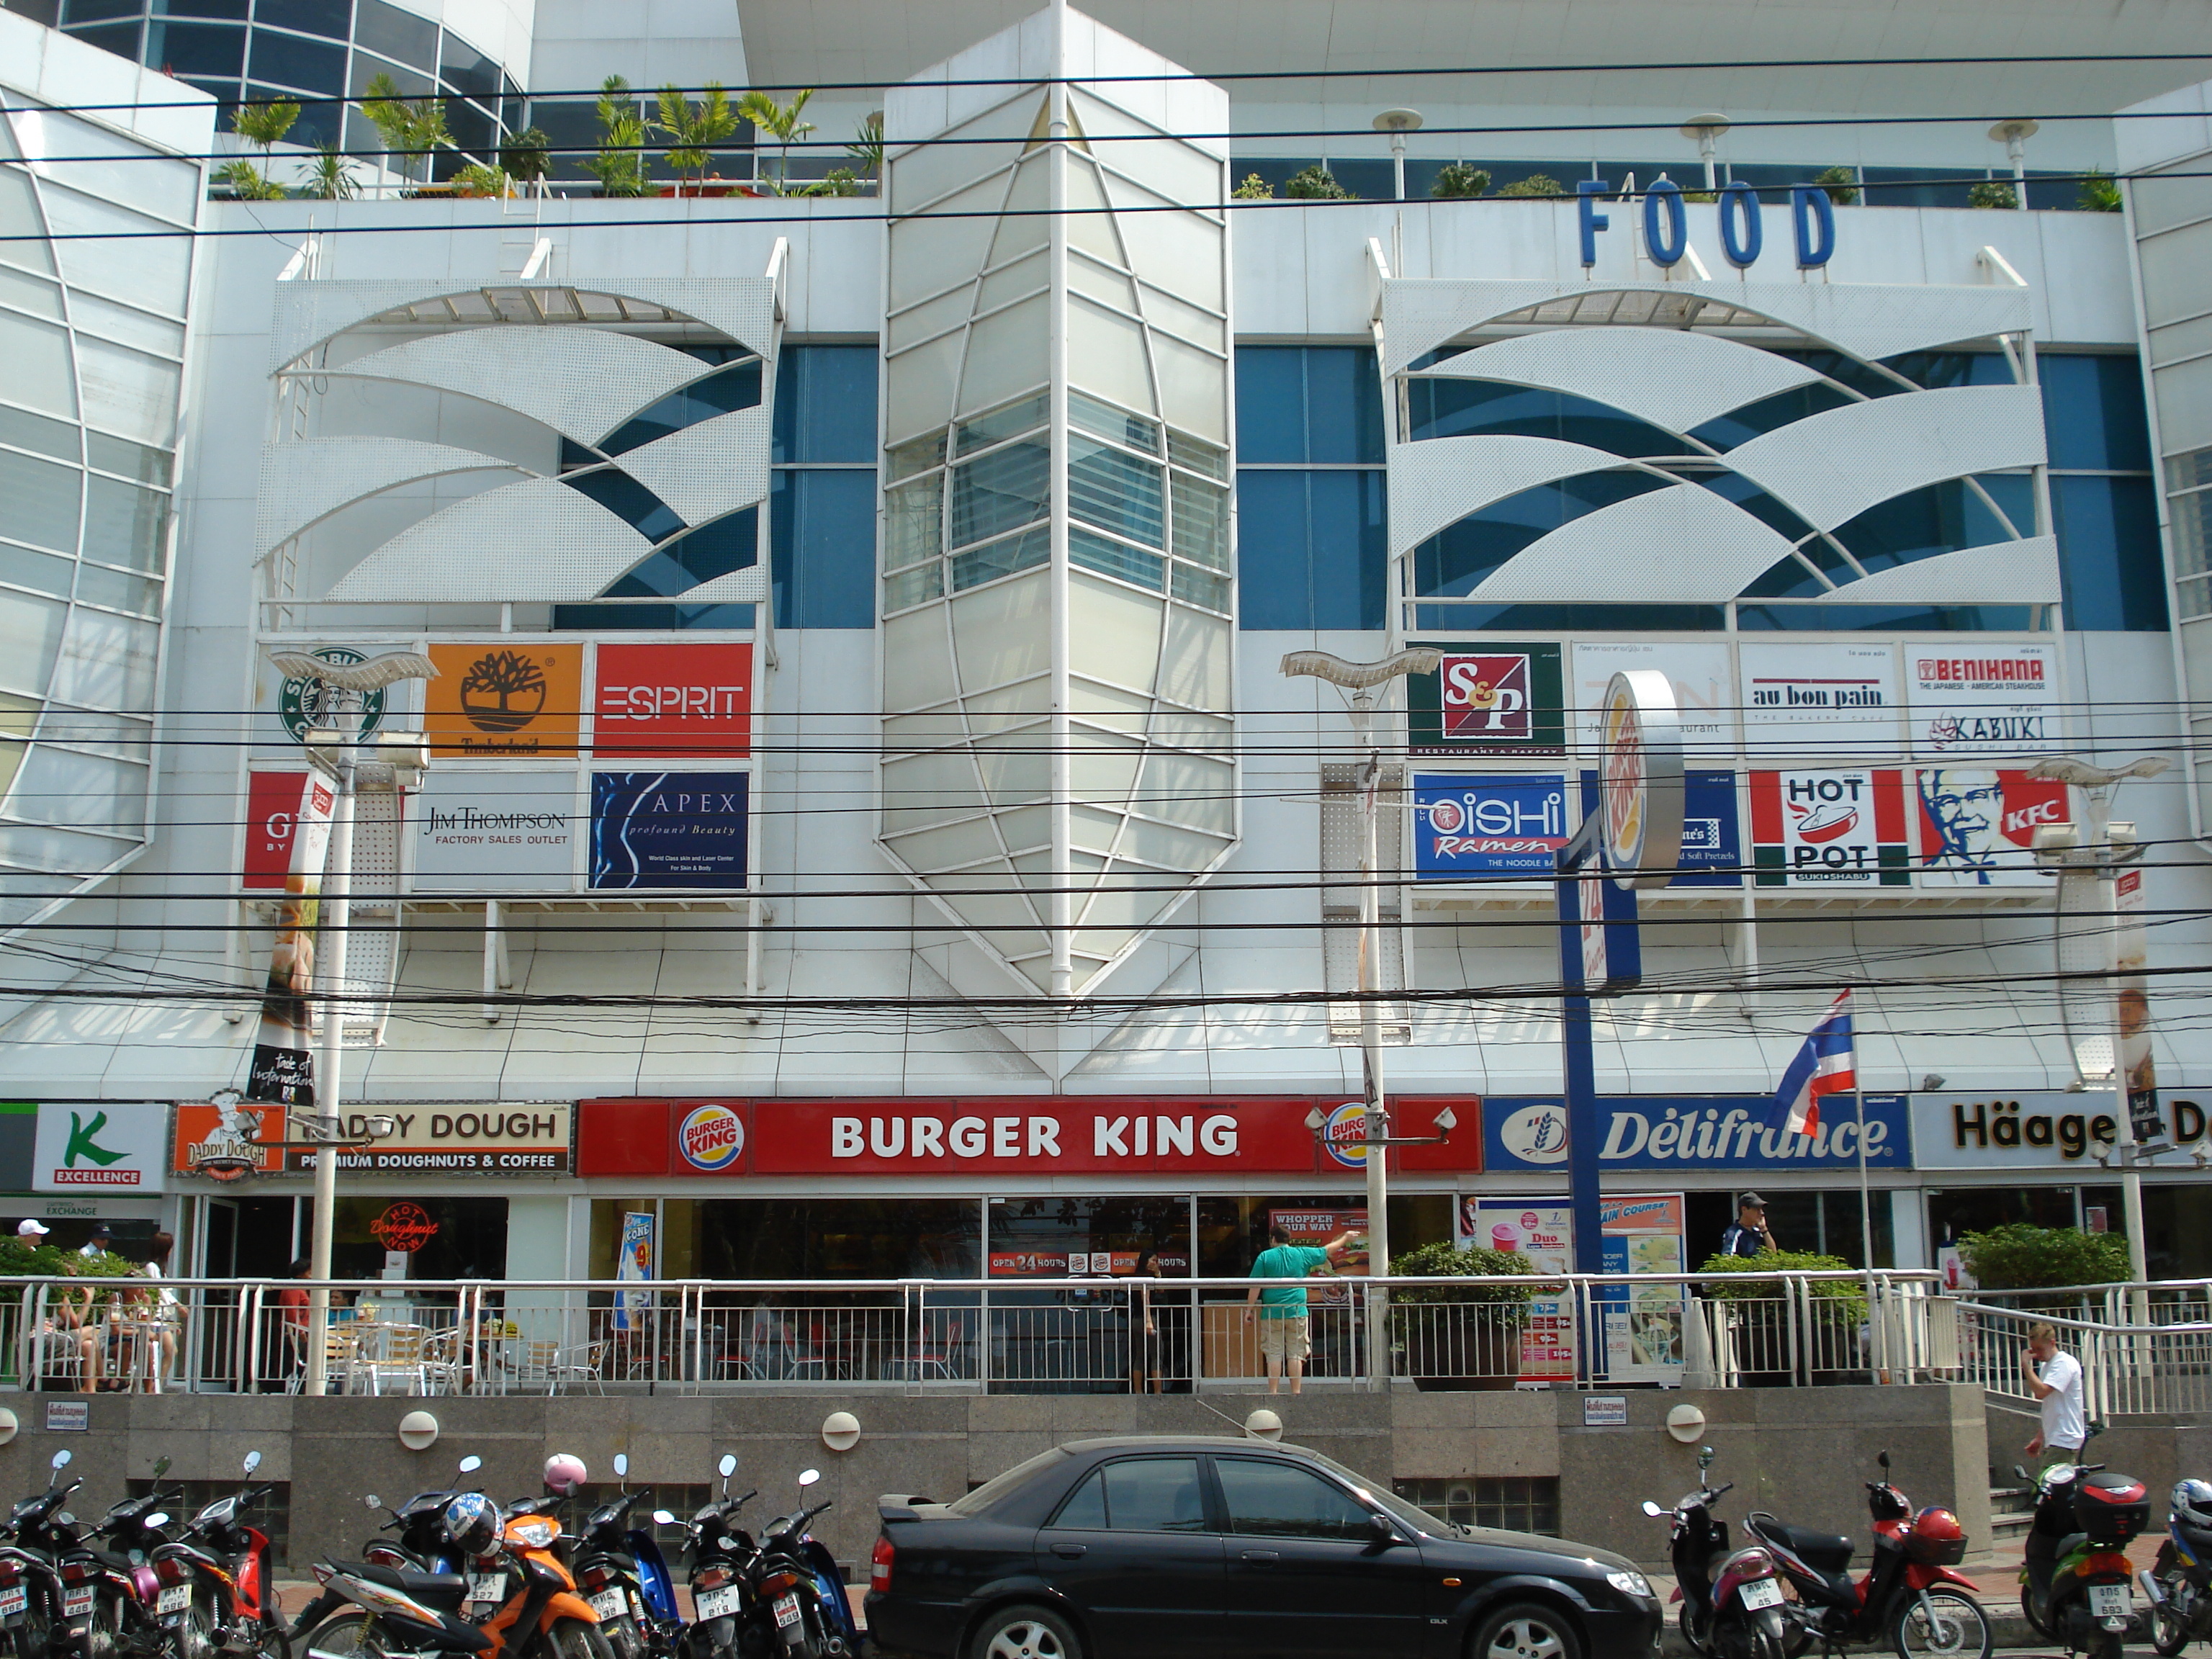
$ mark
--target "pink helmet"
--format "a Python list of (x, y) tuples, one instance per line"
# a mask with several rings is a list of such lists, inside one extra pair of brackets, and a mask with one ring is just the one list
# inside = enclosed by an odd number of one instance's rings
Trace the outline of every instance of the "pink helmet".
[(544, 1482), (548, 1491), (562, 1496), (573, 1495), (587, 1479), (587, 1469), (581, 1459), (573, 1455), (562, 1453), (548, 1457), (544, 1468)]

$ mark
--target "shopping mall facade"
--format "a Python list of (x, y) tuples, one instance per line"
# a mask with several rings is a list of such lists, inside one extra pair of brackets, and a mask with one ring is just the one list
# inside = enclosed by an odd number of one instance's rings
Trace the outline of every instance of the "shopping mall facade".
[[(1359, 1097), (1357, 790), (1362, 753), (1334, 688), (1279, 669), (1288, 651), (1442, 647), (1385, 722), (1382, 981), (1402, 1246), (1452, 1236), (1462, 1199), (1556, 1200), (1565, 1187), (1549, 853), (1574, 829), (1596, 700), (1617, 669), (1656, 669), (1686, 710), (1684, 874), (1643, 899), (1645, 989), (1600, 1006), (1608, 1193), (1682, 1194), (1687, 1261), (1714, 1249), (1734, 1194), (1753, 1185), (1788, 1246), (1860, 1259), (1862, 1154), (1878, 1263), (1931, 1266), (1953, 1233), (2005, 1220), (2120, 1225), (2112, 1094), (2076, 1084), (2054, 965), (2054, 886), (2027, 851), (2036, 824), (2087, 817), (2081, 790), (2029, 775), (2057, 756), (2171, 763), (2112, 800), (2151, 848), (2142, 866), (2160, 1112), (2174, 1148), (2146, 1178), (2153, 1271), (2212, 1272), (2200, 1205), (2212, 1051), (2197, 1016), (2211, 816), (2192, 750), (2211, 625), (2205, 92), (2170, 64), (2072, 64), (2088, 52), (2203, 49), (2172, 18), (2021, 27), (2032, 63), (1871, 78), (1834, 70), (1545, 75), (1541, 64), (1705, 54), (1640, 45), (1630, 5), (1510, 74), (1373, 73), (1497, 59), (1494, 41), (1325, 60), (1366, 79), (1236, 80), (1328, 52), (1304, 9), (1251, 50), (1141, 11), (910, 8), (918, 22), (821, 35), (756, 3), (679, 38), (598, 42), (580, 7), (392, 7), (277, 29), (261, 6), (189, 75), (157, 18), (0, 15), (0, 1190), (64, 1227), (167, 1225), (194, 1270), (271, 1273), (306, 1237), (302, 1154), (219, 1182), (193, 1164), (213, 1095), (246, 1082), (306, 770), (301, 735), (319, 719), (428, 732), (417, 790), (366, 793), (353, 883), (344, 1110), (391, 1114), (396, 1133), (346, 1157), (338, 1271), (422, 1278), (611, 1276), (628, 1217), (648, 1216), (659, 1273), (765, 1279), (1121, 1271), (1148, 1244), (1176, 1271), (1236, 1273), (1272, 1218), (1357, 1222), (1360, 1165), (1308, 1127)], [(820, 178), (872, 109), (884, 112), (884, 193), (204, 201), (217, 97), (296, 88), (317, 121), (372, 70), (435, 66), (489, 155), (497, 128), (585, 143), (603, 68), (832, 88), (809, 107), (833, 141), (718, 173)], [(1770, 1092), (1832, 986), (1858, 983), (1863, 1122), (1777, 1136)], [(335, 714), (271, 653), (399, 651), (441, 668)], [(2029, 139), (2019, 210), (1966, 205), (2013, 175), (1985, 128), (2014, 110), (2089, 112)], [(1327, 155), (1347, 202), (1237, 199)], [(1833, 41), (1736, 33), (1714, 0), (1711, 35), (1747, 58), (1833, 56)], [(1558, 195), (1434, 200), (1444, 163)], [(1407, 194), (1373, 118), (1419, 105)], [(2126, 211), (2076, 211), (2075, 174), (2122, 171)], [(1696, 137), (1674, 128), (1725, 108), (1710, 199)], [(1933, 35), (1979, 45), (1978, 12), (1937, 7)]]

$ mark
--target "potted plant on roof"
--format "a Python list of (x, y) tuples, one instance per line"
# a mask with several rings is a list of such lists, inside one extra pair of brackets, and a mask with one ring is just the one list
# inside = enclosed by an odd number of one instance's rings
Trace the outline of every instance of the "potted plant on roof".
[(707, 173), (714, 145), (735, 133), (738, 119), (720, 82), (706, 82), (703, 99), (696, 105), (672, 85), (664, 85), (659, 94), (659, 127), (672, 141), (665, 159), (680, 175), (673, 187), (664, 186), (659, 193), (679, 197), (727, 196), (732, 187), (724, 184), (708, 185)]
[[(1391, 1340), (1400, 1374), (1411, 1374), (1421, 1390), (1511, 1389), (1518, 1379), (1522, 1337), (1535, 1287), (1535, 1266), (1523, 1255), (1486, 1249), (1460, 1249), (1446, 1239), (1392, 1257), (1391, 1275), (1436, 1279), (1434, 1285), (1400, 1286), (1392, 1291)], [(1474, 1285), (1457, 1282), (1479, 1278), (1525, 1279), (1528, 1283)]]

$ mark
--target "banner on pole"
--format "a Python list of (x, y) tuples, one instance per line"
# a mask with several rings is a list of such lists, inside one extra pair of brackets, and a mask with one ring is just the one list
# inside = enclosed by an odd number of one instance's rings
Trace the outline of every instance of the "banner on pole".
[(313, 1109), (315, 1097), (312, 1038), (315, 929), (318, 924), (319, 893), (335, 799), (332, 784), (313, 772), (302, 775), (300, 804), (294, 819), (291, 856), (246, 1091), (246, 1102)]
[[(654, 1278), (654, 1216), (649, 1212), (624, 1212), (617, 1277), (621, 1283), (646, 1282)], [(617, 1330), (629, 1331), (640, 1326), (651, 1309), (653, 1292), (642, 1291), (623, 1291), (617, 1294), (613, 1323)]]

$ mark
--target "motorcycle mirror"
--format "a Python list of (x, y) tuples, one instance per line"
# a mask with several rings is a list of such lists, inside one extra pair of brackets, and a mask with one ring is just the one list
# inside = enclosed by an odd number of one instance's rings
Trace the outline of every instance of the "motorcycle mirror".
[(171, 1466), (171, 1460), (165, 1455), (156, 1460), (153, 1467), (153, 1478), (158, 1480), (166, 1475)]
[(2033, 1482), (2033, 1478), (2022, 1464), (2015, 1462), (2013, 1468), (2016, 1477), (2023, 1481)]
[(56, 1452), (52, 1460), (50, 1467), (58, 1472), (67, 1466), (73, 1459), (73, 1452), (65, 1449)]
[(718, 1462), (718, 1472), (725, 1480), (733, 1474), (738, 1466), (738, 1460), (734, 1454), (726, 1452)]
[(626, 1453), (617, 1453), (612, 1459), (612, 1468), (618, 1477), (626, 1477), (629, 1467), (629, 1461)]
[(1700, 1449), (1698, 1461), (1700, 1472), (1709, 1469), (1715, 1458), (1714, 1449), (1709, 1445)]
[(1878, 1454), (1878, 1464), (1886, 1472), (1891, 1468), (1891, 1460), (1888, 1452), (1885, 1449)]
[(459, 1474), (467, 1474), (474, 1473), (483, 1467), (483, 1460), (479, 1455), (471, 1455), (462, 1459), (458, 1466)]
[(169, 1523), (171, 1518), (167, 1512), (157, 1511), (147, 1517), (143, 1524), (147, 1529), (157, 1529)]
[(364, 1501), (367, 1507), (374, 1510), (377, 1510), (382, 1507), (380, 1498), (376, 1494), (371, 1493), (367, 1495)]
[(678, 1517), (666, 1509), (658, 1509), (653, 1512), (652, 1517), (655, 1523), (663, 1526), (678, 1524)]
[(1641, 1507), (1645, 1516), (1656, 1518), (1668, 1513), (1654, 1501), (1647, 1499), (1644, 1501)]
[(257, 1449), (249, 1451), (243, 1462), (244, 1473), (249, 1477), (256, 1472), (263, 1461), (261, 1453)]
[(821, 1479), (820, 1470), (811, 1468), (801, 1473), (798, 1478), (798, 1484), (802, 1491), (817, 1482)]

